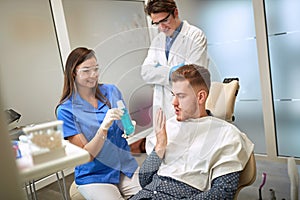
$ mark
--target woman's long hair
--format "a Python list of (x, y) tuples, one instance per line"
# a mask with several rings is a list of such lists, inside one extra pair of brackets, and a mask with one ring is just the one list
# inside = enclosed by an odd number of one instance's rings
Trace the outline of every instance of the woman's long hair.
[[(72, 96), (72, 94), (76, 92), (75, 80), (76, 74), (76, 67), (85, 61), (91, 58), (96, 58), (95, 53), (93, 50), (85, 48), (86, 47), (79, 47), (75, 49), (69, 54), (69, 55), (67, 59), (65, 68), (64, 73), (64, 83), (62, 95), (57, 106), (55, 110), (56, 112), (57, 107), (68, 99)], [(101, 92), (99, 89), (98, 84), (96, 86), (95, 85), (96, 89), (95, 97), (99, 100), (104, 103), (110, 108), (111, 108), (111, 104), (110, 103), (107, 99)]]

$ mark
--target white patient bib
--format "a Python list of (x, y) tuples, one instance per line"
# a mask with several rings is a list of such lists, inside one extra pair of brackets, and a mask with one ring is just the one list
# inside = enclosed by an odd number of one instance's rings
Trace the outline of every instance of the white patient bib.
[(253, 151), (254, 145), (248, 138), (233, 125), (223, 120), (213, 117), (205, 117), (182, 122), (177, 122), (176, 116), (168, 120), (166, 128), (168, 140), (168, 143), (164, 159), (159, 169), (158, 174), (162, 176), (168, 176), (192, 186), (202, 191), (210, 189), (211, 181), (215, 178), (230, 173), (242, 170), (246, 164), (250, 156)]

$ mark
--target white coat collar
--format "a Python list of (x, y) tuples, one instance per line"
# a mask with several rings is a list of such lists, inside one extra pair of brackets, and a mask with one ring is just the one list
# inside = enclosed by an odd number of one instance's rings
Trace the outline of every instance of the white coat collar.
[[(180, 47), (181, 48), (182, 48), (182, 44), (186, 43), (185, 42), (185, 39), (190, 26), (188, 22), (184, 20), (183, 23), (183, 24), (182, 28), (174, 42), (170, 50), (170, 52), (178, 52)], [(169, 56), (168, 63), (171, 63), (173, 58), (174, 58), (175, 54), (174, 53), (170, 53)], [(166, 35), (164, 38), (164, 42), (166, 39)]]

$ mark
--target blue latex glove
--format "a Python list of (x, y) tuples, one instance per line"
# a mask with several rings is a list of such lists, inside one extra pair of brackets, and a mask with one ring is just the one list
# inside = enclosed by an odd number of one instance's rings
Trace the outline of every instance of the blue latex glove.
[(156, 68), (162, 65), (160, 63), (159, 64), (158, 62), (155, 66)]
[(174, 66), (170, 69), (169, 76), (169, 80), (171, 80), (171, 76), (173, 72), (177, 70), (179, 68), (185, 65), (184, 61), (183, 63), (177, 64), (179, 65)]

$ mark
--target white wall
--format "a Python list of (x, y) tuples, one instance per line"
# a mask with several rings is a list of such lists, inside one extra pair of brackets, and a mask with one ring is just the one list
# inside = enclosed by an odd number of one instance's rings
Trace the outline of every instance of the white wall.
[(2, 91), (1, 96), (3, 100), (3, 108), (6, 109), (12, 108), (22, 115), (18, 124), (19, 126), (48, 121), (55, 119), (54, 110), (61, 94), (63, 79), (62, 65), (55, 33), (49, 2), (46, 0), (29, 0), (25, 1), (0, 1), (1, 34), (0, 41), (1, 46), (0, 63), (0, 86)]

